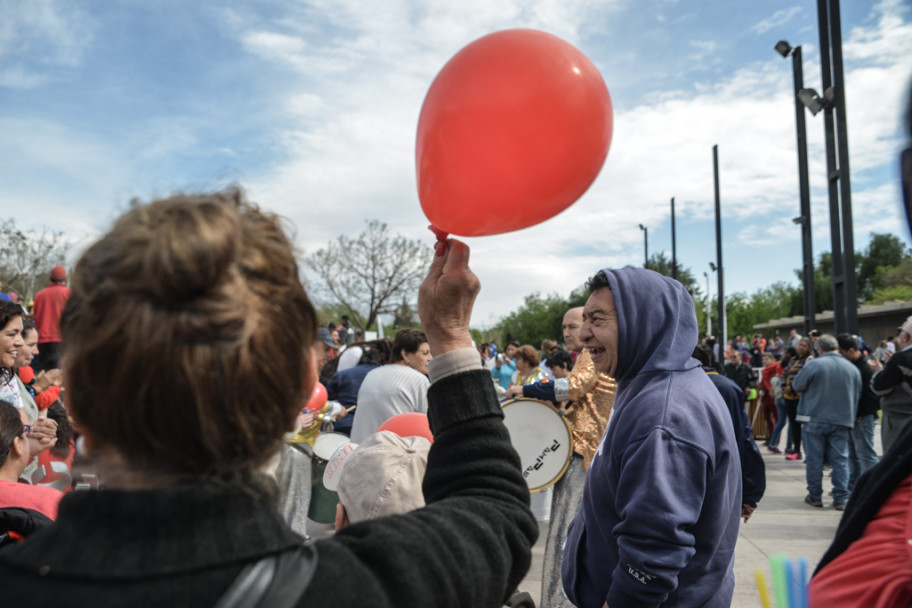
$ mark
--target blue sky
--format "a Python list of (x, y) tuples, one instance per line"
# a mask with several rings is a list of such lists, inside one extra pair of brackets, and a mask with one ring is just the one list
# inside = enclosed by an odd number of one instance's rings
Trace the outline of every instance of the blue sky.
[[(615, 129), (609, 158), (594, 185), (574, 206), (543, 224), (511, 234), (468, 239), (483, 287), (472, 322), (482, 328), (515, 309), (530, 292), (567, 294), (599, 268), (643, 263), (641, 223), (649, 227), (649, 251), (671, 250), (669, 199), (676, 196), (678, 260), (700, 279), (714, 256), (712, 145), (720, 146), (726, 292), (751, 292), (779, 280), (796, 282), (794, 270), (800, 266), (800, 231), (789, 220), (799, 214), (791, 65), (771, 48), (780, 38), (804, 47), (805, 86), (820, 89), (816, 1), (751, 2), (644, 0), (463, 1), (255, 1), (239, 2), (0, 0), (0, 208), (3, 216), (15, 214), (20, 226), (64, 230), (78, 251), (105, 229), (130, 200), (242, 182), (252, 199), (290, 219), (304, 253), (318, 249), (341, 233), (357, 234), (371, 218), (387, 222), (395, 232), (432, 242), (417, 198), (414, 171), (414, 134), (423, 97), (439, 68), (464, 45), (489, 32), (517, 27), (542, 29), (571, 41), (595, 62), (610, 89), (615, 111)], [(909, 241), (901, 219), (897, 159), (904, 140), (900, 119), (912, 73), (912, 7), (900, 0), (842, 2), (842, 17), (856, 248), (863, 249), (871, 232), (892, 232)], [(829, 248), (822, 118), (807, 114), (815, 256)]]

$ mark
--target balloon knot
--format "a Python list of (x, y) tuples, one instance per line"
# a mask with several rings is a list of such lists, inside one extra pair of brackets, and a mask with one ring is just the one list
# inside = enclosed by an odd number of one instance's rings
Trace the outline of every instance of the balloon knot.
[(449, 235), (449, 233), (442, 230), (433, 225), (429, 225), (428, 228), (435, 235), (438, 242), (442, 242), (446, 240)]

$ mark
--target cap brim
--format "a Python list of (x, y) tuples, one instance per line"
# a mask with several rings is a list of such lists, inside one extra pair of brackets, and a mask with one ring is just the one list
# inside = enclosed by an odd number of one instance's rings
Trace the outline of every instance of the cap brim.
[(327, 463), (326, 467), (323, 474), (323, 484), (329, 491), (337, 491), (341, 477), (343, 473), (345, 464), (349, 457), (357, 448), (359, 444), (355, 443), (348, 443), (338, 447)]

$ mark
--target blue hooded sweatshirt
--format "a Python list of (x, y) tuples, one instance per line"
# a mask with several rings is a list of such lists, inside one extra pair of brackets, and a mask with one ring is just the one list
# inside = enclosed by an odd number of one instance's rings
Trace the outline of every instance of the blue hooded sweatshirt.
[(652, 271), (630, 268), (604, 271), (616, 305), (618, 327), (617, 390), (613, 417), (590, 466), (579, 512), (570, 525), (562, 563), (562, 582), (571, 601), (581, 608), (599, 608), (607, 602), (610, 608), (665, 606), (716, 608), (730, 606), (734, 587), (733, 562), (741, 509), (741, 479), (740, 462), (731, 419), (721, 396), (691, 354), (699, 333), (692, 299), (681, 284)]

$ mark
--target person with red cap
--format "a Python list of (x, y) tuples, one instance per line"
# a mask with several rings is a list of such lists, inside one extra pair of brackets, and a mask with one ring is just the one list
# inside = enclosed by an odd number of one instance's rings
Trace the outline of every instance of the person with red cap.
[(32, 366), (35, 372), (59, 368), (62, 342), (59, 326), (60, 319), (67, 301), (70, 296), (70, 289), (66, 286), (67, 276), (65, 268), (58, 265), (51, 268), (49, 285), (37, 293), (34, 298), (33, 316), (38, 332), (39, 353), (35, 358)]

